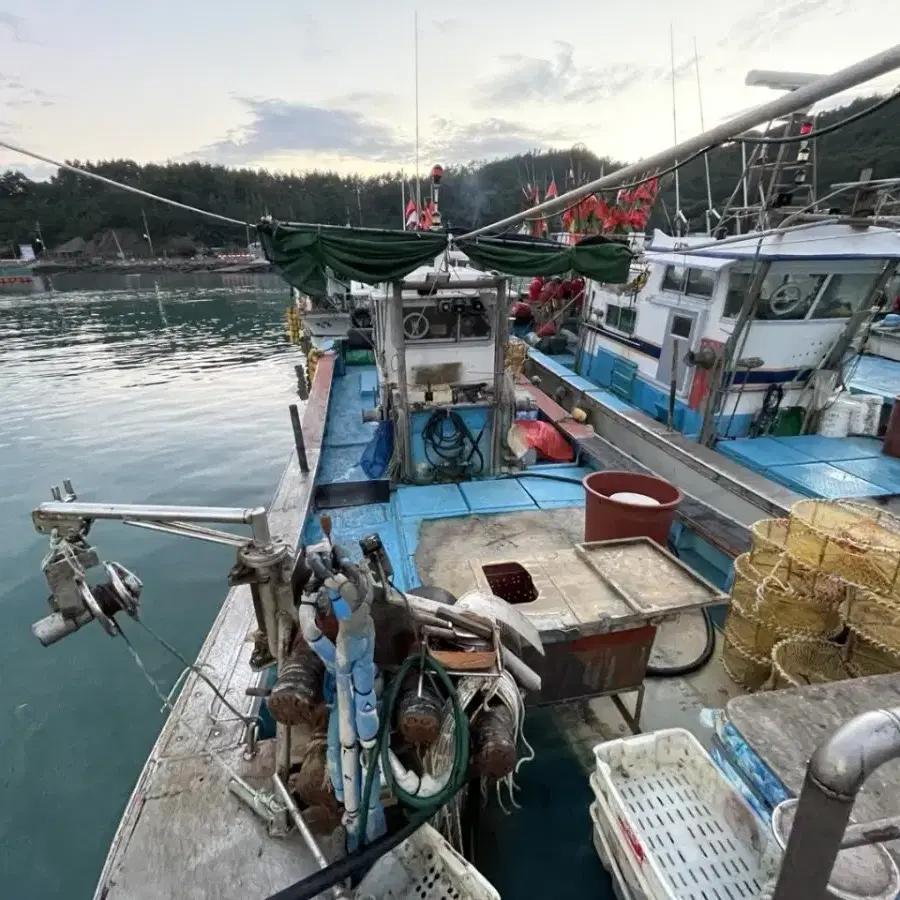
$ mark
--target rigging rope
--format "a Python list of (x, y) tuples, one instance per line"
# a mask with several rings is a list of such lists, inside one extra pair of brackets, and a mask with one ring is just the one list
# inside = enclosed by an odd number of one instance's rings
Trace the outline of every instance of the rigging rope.
[(796, 143), (812, 140), (835, 132), (871, 115), (887, 106), (900, 98), (900, 89), (892, 94), (864, 109), (848, 117), (830, 125), (801, 135), (764, 138), (758, 138), (739, 136), (734, 139), (735, 142), (757, 145), (778, 145)]
[(0, 147), (29, 157), (64, 170), (70, 171), (98, 181), (112, 187), (120, 189), (154, 201), (160, 202), (177, 208), (229, 224), (244, 227), (257, 227), (252, 224), (244, 221), (202, 209), (167, 198), (159, 196), (135, 187), (114, 180), (66, 162), (61, 162), (2, 140), (0, 140)]

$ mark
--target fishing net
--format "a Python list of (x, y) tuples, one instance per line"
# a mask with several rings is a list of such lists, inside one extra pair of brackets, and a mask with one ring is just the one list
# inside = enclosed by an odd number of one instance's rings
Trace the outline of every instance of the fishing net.
[(846, 500), (830, 501), (804, 500), (795, 504), (791, 511), (784, 549), (792, 559), (818, 571), (836, 576), (847, 583), (864, 587), (879, 594), (900, 599), (900, 518), (878, 507)]
[(853, 678), (857, 675), (847, 663), (845, 649), (838, 645), (822, 640), (790, 639), (777, 643), (772, 652), (772, 673), (771, 688), (777, 690), (792, 687), (801, 687)]
[(527, 354), (527, 346), (525, 342), (516, 338), (511, 337), (507, 346), (505, 356), (505, 369), (510, 372), (515, 376), (521, 374)]
[(748, 613), (743, 604), (733, 595), (723, 630), (724, 635), (731, 638), (734, 642), (746, 649), (753, 655), (764, 657), (768, 655), (777, 642), (787, 636), (778, 632), (769, 625), (765, 624)]
[(851, 630), (847, 646), (847, 664), (858, 677), (893, 674), (900, 671), (900, 654), (894, 652), (884, 648)]
[(722, 665), (727, 675), (739, 686), (749, 692), (757, 691), (764, 686), (769, 678), (771, 670), (771, 663), (769, 658), (765, 656), (754, 655), (752, 651), (737, 641), (734, 636), (726, 633), (722, 645)]

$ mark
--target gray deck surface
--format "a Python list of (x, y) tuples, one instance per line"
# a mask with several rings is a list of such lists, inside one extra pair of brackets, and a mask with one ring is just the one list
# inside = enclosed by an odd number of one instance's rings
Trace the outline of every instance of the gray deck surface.
[[(755, 752), (794, 795), (799, 795), (810, 756), (821, 742), (839, 727), (860, 713), (876, 709), (900, 707), (900, 674), (868, 677), (781, 691), (742, 696), (730, 701), (726, 709), (729, 720)], [(852, 815), (853, 820), (860, 824), (897, 815), (900, 808), (900, 760), (895, 760), (879, 768), (866, 782), (859, 794)], [(883, 844), (900, 865), (900, 840)]]

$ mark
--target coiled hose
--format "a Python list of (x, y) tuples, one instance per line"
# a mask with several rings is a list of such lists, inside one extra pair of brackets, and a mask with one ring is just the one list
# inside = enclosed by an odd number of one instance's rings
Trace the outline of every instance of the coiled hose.
[[(484, 430), (475, 439), (461, 416), (453, 410), (436, 410), (429, 418), (424, 427), (422, 434), (427, 462), (436, 469), (453, 469), (462, 472), (467, 471), (472, 458), (477, 456), (478, 464), (471, 474), (481, 474), (485, 467), (484, 457), (478, 445)], [(471, 448), (466, 454), (467, 445)]]
[[(426, 651), (408, 656), (389, 685), (382, 707), (375, 747), (385, 782), (399, 802), (412, 810), (407, 823), (393, 834), (386, 834), (365, 846), (366, 828), (376, 766), (372, 765), (368, 769), (360, 803), (359, 832), (363, 839), (358, 849), (335, 863), (270, 896), (267, 900), (310, 900), (347, 878), (361, 875), (383, 856), (410, 836), (453, 798), (468, 782), (469, 758), (469, 740), (468, 721), (452, 682), (443, 666)], [(390, 761), (390, 742), (391, 724), (404, 678), (418, 663), (422, 672), (432, 671), (450, 696), (454, 726), (454, 752), (449, 777), (443, 789), (434, 795), (424, 796), (408, 792), (397, 783)]]

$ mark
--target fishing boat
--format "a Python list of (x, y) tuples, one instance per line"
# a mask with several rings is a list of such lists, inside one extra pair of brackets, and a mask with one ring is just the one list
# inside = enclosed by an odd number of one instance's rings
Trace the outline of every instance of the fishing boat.
[[(807, 179), (815, 161), (813, 121), (805, 111), (787, 118), (778, 159), (758, 153), (767, 145), (758, 143), (745, 168), (743, 196), (759, 193), (765, 200), (753, 206), (728, 204), (714, 235), (671, 236), (656, 230), (625, 285), (588, 284), (580, 325), (555, 355), (546, 341), (530, 353), (529, 368), (566, 407), (583, 409), (598, 433), (651, 469), (688, 479), (695, 493), (744, 522), (761, 511), (780, 514), (797, 496), (890, 498), (900, 491), (900, 462), (882, 452), (881, 440), (900, 380), (900, 364), (891, 354), (893, 335), (890, 317), (878, 322), (897, 294), (900, 237), (891, 219), (896, 179), (874, 180), (869, 170), (856, 182), (834, 185), (828, 195), (831, 213), (820, 209)], [(722, 223), (728, 221), (738, 233), (729, 236)], [(747, 83), (758, 83), (760, 73), (751, 73)]]
[(0, 294), (25, 294), (35, 292), (43, 289), (43, 280), (34, 274), (35, 262), (29, 262), (18, 259), (0, 259)]
[[(809, 535), (825, 536), (820, 560), (795, 573), (807, 588), (820, 576), (841, 577), (840, 591), (856, 586), (841, 563), (864, 531), (875, 569), (854, 567), (888, 626), (898, 583), (880, 563), (900, 560), (895, 518), (875, 507), (814, 504), (790, 509), (774, 525), (730, 516), (663, 472), (635, 472), (635, 461), (527, 377), (508, 333), (508, 279), (489, 270), (540, 276), (564, 268), (601, 284), (626, 284), (633, 255), (624, 244), (599, 237), (572, 246), (479, 236), (452, 236), (454, 246), (486, 271), (471, 280), (411, 279), (446, 244), (447, 235), (290, 225), (266, 220), (258, 228), (268, 258), (300, 292), (332, 274), (390, 286), (372, 306), (372, 364), (354, 366), (342, 339), (320, 344), (298, 386), (306, 407), (290, 409), (295, 448), (271, 505), (244, 509), (124, 504), (79, 499), (68, 481), (32, 513), (33, 524), (50, 539), (43, 567), (50, 589), (50, 613), (33, 625), (35, 638), (49, 646), (89, 626), (127, 642), (126, 620), (139, 617), (143, 574), (104, 558), (90, 540), (91, 524), (101, 519), (231, 546), (238, 557), (228, 573), (230, 592), (176, 700), (148, 676), (171, 712), (124, 813), (97, 889), (96, 900), (167, 898), (451, 898), (612, 895), (624, 898), (770, 896), (776, 900), (824, 894), (841, 840), (864, 844), (897, 832), (869, 833), (865, 822), (845, 830), (856, 795), (873, 768), (900, 755), (899, 712), (873, 711), (897, 690), (897, 674), (877, 676), (854, 695), (774, 692), (767, 704), (733, 706), (766, 664), (792, 685), (801, 677), (781, 656), (762, 661), (729, 638), (731, 678), (717, 661), (712, 620), (724, 611), (734, 555), (770, 553), (779, 560), (808, 555)], [(900, 66), (900, 46), (790, 101)], [(737, 763), (778, 773), (762, 786), (713, 763), (717, 739)], [(773, 785), (800, 793), (799, 805), (782, 796), (771, 832), (758, 794)], [(758, 557), (753, 570), (734, 573), (734, 591), (772, 589)], [(822, 644), (833, 634), (834, 599), (814, 606)], [(794, 719), (774, 761), (771, 734), (786, 711)], [(720, 708), (730, 696), (723, 722), (708, 728), (700, 711)], [(879, 857), (888, 888), (900, 884), (895, 861)], [(763, 733), (755, 743), (733, 740), (735, 726)], [(811, 750), (825, 738), (798, 790)], [(733, 125), (734, 133), (755, 123), (750, 114)], [(888, 780), (880, 780), (881, 794), (897, 798)], [(763, 122), (773, 113), (771, 103), (754, 114)], [(405, 327), (411, 314), (429, 329)], [(653, 804), (666, 796), (665, 819)]]

